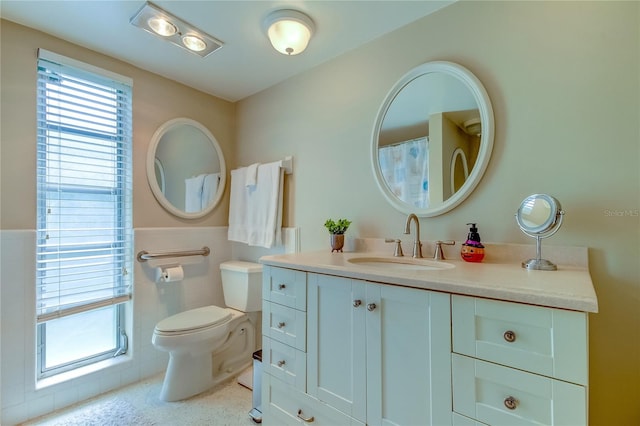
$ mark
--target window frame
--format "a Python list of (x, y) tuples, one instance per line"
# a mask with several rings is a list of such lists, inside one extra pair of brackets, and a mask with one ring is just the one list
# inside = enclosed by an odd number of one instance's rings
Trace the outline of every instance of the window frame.
[[(133, 280), (132, 169), (132, 80), (124, 77), (39, 48), (38, 55), (37, 126), (38, 131), (37, 162), (37, 201), (36, 304), (37, 318), (36, 335), (37, 353), (36, 358), (37, 380), (79, 368), (126, 353), (128, 349), (128, 338), (125, 331), (126, 321), (126, 303), (131, 300)], [(63, 82), (66, 75), (76, 80), (108, 88), (113, 91), (114, 136), (110, 137), (99, 130), (97, 121), (93, 129), (80, 127), (49, 120), (52, 96), (46, 86), (50, 76)], [(83, 313), (95, 312), (100, 309), (110, 309), (113, 316), (114, 347), (53, 366), (47, 367), (47, 323), (64, 317), (68, 319)], [(83, 262), (90, 257), (93, 249), (98, 249), (108, 259), (106, 265), (113, 267), (106, 277), (112, 284), (96, 289), (94, 284), (86, 284), (91, 294), (111, 291), (111, 296), (94, 297), (86, 303), (78, 302), (66, 305), (60, 302), (50, 308), (42, 308), (41, 290), (50, 287), (50, 279), (47, 275), (48, 255), (54, 250), (59, 259), (71, 253)], [(46, 242), (49, 232), (50, 200), (56, 200), (61, 206), (57, 216), (63, 216), (65, 197), (49, 197), (54, 192), (59, 195), (71, 194), (67, 203), (77, 200), (82, 203), (96, 203), (99, 198), (112, 197), (105, 217), (111, 217), (114, 223), (104, 229), (113, 238), (102, 241), (91, 241), (89, 250), (85, 241), (67, 245), (55, 244), (50, 248)], [(98, 184), (108, 182), (107, 177), (92, 186), (48, 181), (48, 157), (52, 132), (57, 135), (53, 140), (60, 144), (60, 152), (52, 156), (76, 158), (75, 154), (64, 153), (74, 145), (86, 145), (96, 142), (112, 159), (105, 160), (113, 177), (112, 186)], [(53, 274), (58, 276), (58, 300), (64, 299), (66, 281), (60, 279), (61, 268)], [(81, 109), (89, 108), (90, 100), (71, 111), (86, 119)], [(88, 268), (67, 259), (73, 268), (81, 269), (85, 275)], [(72, 229), (72, 239), (83, 236), (82, 230)], [(61, 89), (58, 95), (70, 96), (71, 89)], [(84, 290), (85, 280), (92, 283), (92, 279), (83, 277), (79, 288)], [(92, 96), (87, 93), (86, 97), (75, 95), (74, 100), (88, 99)], [(84, 216), (100, 219), (102, 214)], [(57, 99), (59, 105), (65, 105), (65, 101)], [(78, 172), (74, 179), (78, 180), (82, 174)], [(61, 169), (73, 173), (73, 169)]]

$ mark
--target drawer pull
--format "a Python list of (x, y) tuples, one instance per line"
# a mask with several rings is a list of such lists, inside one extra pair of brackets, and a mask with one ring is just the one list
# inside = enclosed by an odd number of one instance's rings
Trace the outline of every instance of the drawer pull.
[(353, 307), (359, 307), (362, 303), (362, 301), (358, 299), (357, 299), (353, 301)]
[(297, 417), (305, 422), (310, 423), (315, 421), (313, 420), (315, 420), (313, 416), (305, 418), (301, 415), (303, 414), (301, 409), (299, 409), (297, 413)]
[(367, 309), (368, 311), (372, 311), (376, 309), (376, 305), (375, 303), (371, 303), (367, 305)]
[(277, 324), (277, 328), (281, 329), (286, 325), (285, 322), (280, 322)]
[(506, 398), (505, 397), (504, 403), (505, 407), (510, 410), (515, 410), (517, 406), (518, 401), (514, 397), (510, 396)]
[(278, 287), (279, 290), (282, 290), (286, 288), (286, 285), (284, 284), (279, 284)]
[(285, 360), (281, 360), (277, 362), (277, 366), (280, 367), (284, 366), (286, 364)]
[(510, 343), (514, 342), (516, 339), (516, 333), (510, 330), (506, 330), (508, 331), (505, 331), (503, 336), (506, 341)]

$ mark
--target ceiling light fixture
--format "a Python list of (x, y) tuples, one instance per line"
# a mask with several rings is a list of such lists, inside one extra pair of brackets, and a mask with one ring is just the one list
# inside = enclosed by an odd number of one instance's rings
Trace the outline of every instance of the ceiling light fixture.
[(195, 27), (167, 12), (150, 2), (146, 2), (135, 15), (131, 17), (130, 22), (133, 25), (202, 57), (206, 56), (222, 47), (223, 43)]
[(273, 47), (279, 52), (286, 55), (296, 55), (304, 51), (308, 44), (314, 30), (314, 24), (310, 17), (298, 11), (292, 10), (278, 10), (268, 15), (264, 22), (264, 29)]

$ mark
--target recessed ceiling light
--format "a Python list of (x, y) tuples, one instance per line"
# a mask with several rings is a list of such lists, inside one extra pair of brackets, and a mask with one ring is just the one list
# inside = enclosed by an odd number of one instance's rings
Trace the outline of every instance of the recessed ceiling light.
[(157, 34), (164, 36), (170, 36), (176, 34), (178, 30), (175, 25), (165, 19), (161, 17), (153, 17), (148, 19), (147, 23), (152, 30)]
[(184, 45), (189, 49), (196, 52), (203, 51), (207, 46), (205, 42), (200, 38), (194, 35), (185, 35), (182, 39)]
[(147, 1), (134, 16), (130, 20), (131, 24), (138, 27), (175, 45), (197, 54), (203, 58), (223, 46), (222, 42), (207, 34), (201, 30)]

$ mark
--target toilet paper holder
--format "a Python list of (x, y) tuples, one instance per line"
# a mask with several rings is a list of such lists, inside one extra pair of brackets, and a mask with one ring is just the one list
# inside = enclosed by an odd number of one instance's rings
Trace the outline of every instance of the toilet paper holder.
[(167, 283), (181, 281), (184, 279), (184, 271), (181, 265), (174, 265), (170, 267), (160, 267), (156, 268), (155, 282), (162, 282)]

